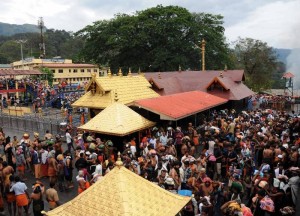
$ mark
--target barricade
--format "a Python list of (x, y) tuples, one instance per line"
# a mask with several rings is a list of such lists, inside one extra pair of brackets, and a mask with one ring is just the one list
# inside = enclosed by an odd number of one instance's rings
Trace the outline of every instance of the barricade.
[[(0, 112), (0, 127), (2, 127), (6, 130), (20, 131), (22, 133), (26, 132), (31, 133), (37, 132), (42, 135), (45, 134), (45, 131), (48, 130), (53, 134), (57, 134), (64, 135), (65, 131), (62, 131), (61, 124), (62, 122), (66, 122), (66, 119), (62, 117), (60, 111), (55, 112), (46, 110), (45, 111), (42, 116), (40, 113), (35, 113), (28, 115), (18, 116), (20, 115), (10, 115), (4, 112)], [(72, 135), (75, 135), (77, 130), (76, 130), (79, 125), (79, 116), (76, 116), (72, 131)]]
[(9, 129), (16, 131), (34, 133), (32, 132), (37, 132), (41, 134), (44, 134), (46, 130), (48, 130), (53, 134), (58, 134), (60, 133), (60, 129), (59, 125), (61, 121), (61, 120), (57, 119), (53, 119), (45, 117), (46, 118), (42, 118), (37, 115), (19, 116), (7, 115), (9, 114), (4, 113), (0, 113), (0, 121), (1, 127), (6, 128), (6, 130)]

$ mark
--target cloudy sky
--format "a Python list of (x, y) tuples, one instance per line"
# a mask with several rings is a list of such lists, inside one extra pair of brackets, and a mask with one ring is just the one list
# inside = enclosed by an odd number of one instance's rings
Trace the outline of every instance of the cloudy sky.
[(92, 0), (0, 0), (0, 6), (1, 10), (0, 17), (0, 22), (4, 22), (18, 24), (28, 23), (35, 24), (40, 16), (44, 17), (45, 24), (47, 28), (62, 29), (69, 31), (76, 31), (97, 20), (111, 18), (117, 13), (125, 13), (130, 14), (136, 11), (141, 10), (161, 4), (165, 6), (168, 5), (178, 5), (186, 8), (192, 12), (206, 12), (216, 14), (220, 14), (224, 16), (225, 26), (226, 30), (225, 34), (229, 42), (235, 41), (239, 37), (249, 37), (261, 40), (266, 42), (271, 46), (279, 48), (300, 48), (300, 0), (159, 0)]

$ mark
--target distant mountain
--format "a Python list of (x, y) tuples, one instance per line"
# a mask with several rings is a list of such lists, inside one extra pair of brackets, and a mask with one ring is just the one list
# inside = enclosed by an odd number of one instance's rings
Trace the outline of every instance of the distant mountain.
[(274, 49), (276, 53), (278, 56), (279, 61), (284, 62), (282, 63), (287, 64), (287, 57), (291, 54), (292, 50), (293, 49), (282, 49), (276, 48)]
[(37, 32), (39, 32), (37, 25), (29, 24), (25, 24), (21, 25), (13, 24), (4, 23), (0, 22), (0, 36), (9, 36), (20, 33)]

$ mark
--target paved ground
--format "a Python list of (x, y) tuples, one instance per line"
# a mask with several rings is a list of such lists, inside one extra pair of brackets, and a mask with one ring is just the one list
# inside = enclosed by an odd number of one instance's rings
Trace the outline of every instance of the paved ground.
[[(77, 194), (77, 184), (75, 180), (75, 178), (77, 174), (77, 170), (75, 168), (73, 171), (73, 179), (74, 185), (75, 187), (71, 189), (68, 189), (68, 191), (60, 192), (57, 188), (60, 200), (61, 203), (65, 203), (69, 201), (74, 198)], [(25, 174), (25, 175), (28, 180), (25, 182), (28, 188), (29, 193), (31, 194), (32, 190), (32, 186), (35, 181), (35, 179), (34, 177), (28, 169)], [(23, 133), (21, 133), (17, 131), (10, 130), (6, 130), (4, 126), (4, 131), (7, 137), (8, 136), (13, 137), (15, 134), (20, 139)], [(45, 186), (45, 190), (49, 188), (49, 182), (48, 178), (43, 178), (41, 180)], [(45, 211), (48, 211), (49, 209), (48, 203), (45, 201), (44, 200), (45, 206)], [(4, 215), (9, 215), (6, 208)], [(63, 149), (67, 149), (67, 147), (65, 143), (63, 146)], [(32, 206), (30, 206), (30, 209), (32, 213)]]

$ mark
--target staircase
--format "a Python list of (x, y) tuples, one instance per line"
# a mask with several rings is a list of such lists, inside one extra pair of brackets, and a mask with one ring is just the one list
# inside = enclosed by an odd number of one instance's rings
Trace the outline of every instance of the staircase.
[(36, 90), (34, 90), (34, 89), (30, 84), (26, 84), (26, 93), (29, 93), (33, 98), (33, 99), (37, 98), (37, 94), (38, 95)]

